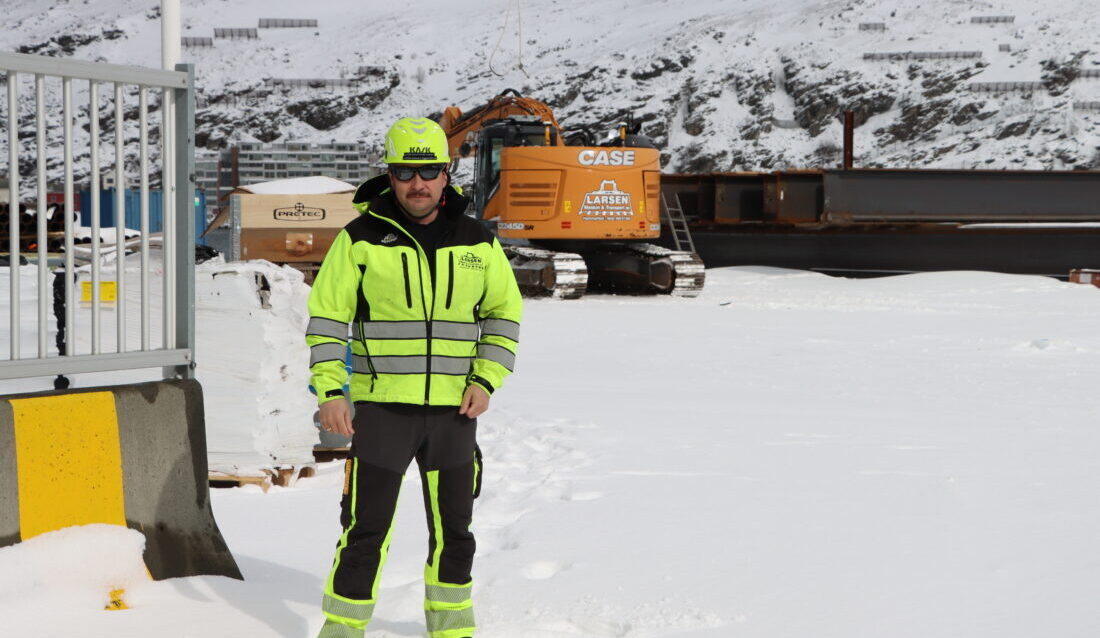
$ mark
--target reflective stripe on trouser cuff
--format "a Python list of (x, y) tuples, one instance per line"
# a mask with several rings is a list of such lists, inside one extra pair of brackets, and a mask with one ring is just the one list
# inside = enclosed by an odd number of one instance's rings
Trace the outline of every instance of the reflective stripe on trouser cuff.
[(373, 601), (367, 602), (354, 602), (334, 597), (326, 593), (323, 598), (322, 610), (328, 619), (337, 623), (357, 628), (361, 631), (371, 619), (375, 605)]
[(311, 335), (334, 338), (346, 341), (348, 337), (348, 327), (347, 323), (320, 317), (311, 317), (307, 326), (306, 334)]
[(426, 609), (426, 622), (429, 635), (433, 638), (449, 638), (453, 636), (466, 636), (471, 634), (475, 626), (472, 606), (461, 609), (438, 610)]
[(317, 637), (318, 638), (362, 638), (365, 634), (365, 628), (361, 627), (354, 627), (347, 625), (328, 619), (326, 619)]
[[(427, 357), (423, 355), (413, 355), (409, 356), (374, 356), (370, 358), (375, 373), (402, 374), (424, 374), (428, 373), (427, 364)], [(431, 360), (431, 373), (436, 374), (458, 375), (463, 376), (469, 373), (472, 361), (472, 357), (453, 357), (432, 355)], [(353, 355), (353, 371), (357, 373), (370, 374), (370, 369), (365, 356)]]
[(520, 324), (512, 321), (499, 319), (486, 319), (481, 322), (483, 336), (490, 335), (496, 335), (505, 337), (517, 342), (519, 341)]
[(310, 347), (310, 367), (321, 362), (334, 360), (343, 362), (346, 361), (347, 349), (347, 345), (343, 343), (324, 343)]
[[(367, 321), (362, 324), (356, 323), (354, 329), (356, 339), (362, 338), (383, 340), (392, 339), (427, 339), (427, 324), (423, 321), (415, 321)], [(477, 341), (479, 336), (478, 324), (470, 323), (443, 321), (432, 321), (431, 325), (433, 338), (466, 341)]]
[(501, 346), (493, 344), (478, 344), (477, 357), (483, 359), (493, 361), (502, 365), (510, 371), (513, 370), (515, 363), (515, 354)]
[(429, 604), (433, 602), (456, 604), (466, 602), (471, 599), (472, 583), (462, 585), (431, 585), (429, 584), (425, 586), (425, 597)]

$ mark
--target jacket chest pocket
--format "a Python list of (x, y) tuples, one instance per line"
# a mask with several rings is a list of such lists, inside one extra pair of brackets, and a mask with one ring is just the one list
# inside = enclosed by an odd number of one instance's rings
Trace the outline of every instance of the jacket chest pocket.
[(403, 251), (401, 254), (401, 261), (403, 277), (405, 300), (408, 308), (412, 308), (411, 278), (409, 268), (408, 257), (408, 253)]
[(396, 312), (403, 317), (410, 311), (418, 311), (421, 304), (420, 271), (417, 255), (413, 249), (402, 247), (392, 247), (378, 250), (372, 257), (367, 265), (362, 284), (362, 290), (377, 318)]
[(462, 308), (464, 303), (469, 305), (481, 298), (484, 288), (484, 260), (470, 249), (457, 248), (445, 250), (446, 257), (439, 260), (437, 267), (439, 273), (445, 280), (440, 283), (445, 286), (438, 288), (446, 310), (453, 307)]
[(454, 283), (455, 272), (454, 255), (454, 251), (447, 251), (448, 263), (447, 286), (445, 301), (445, 308), (450, 309), (452, 303)]

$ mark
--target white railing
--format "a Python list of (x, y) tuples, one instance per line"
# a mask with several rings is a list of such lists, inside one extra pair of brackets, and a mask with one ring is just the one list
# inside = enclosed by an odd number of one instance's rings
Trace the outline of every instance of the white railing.
[[(2, 124), (7, 127), (9, 197), (10, 359), (0, 361), (0, 379), (7, 379), (161, 367), (165, 377), (194, 378), (194, 338), (194, 73), (192, 65), (177, 65), (175, 72), (19, 54), (0, 53), (0, 70), (7, 84), (7, 112)], [(112, 353), (102, 347), (103, 308), (101, 287), (103, 260), (99, 206), (101, 88), (113, 89), (113, 113), (105, 119), (112, 123), (115, 185), (125, 185), (125, 125), (127, 88), (137, 88), (138, 153), (140, 192), (140, 274), (140, 345), (128, 343), (125, 262), (124, 189), (115, 188), (115, 247), (116, 299), (113, 312), (117, 334)], [(19, 121), (20, 113), (19, 92), (25, 78), (33, 78), (36, 135), (37, 237), (37, 357), (21, 356), (20, 290), (20, 214), (21, 193)], [(74, 241), (74, 86), (87, 89), (91, 243), (90, 276), (90, 346), (87, 352), (77, 352)], [(47, 192), (47, 116), (61, 115), (63, 140), (53, 139), (48, 146), (63, 145), (64, 178), (64, 317), (58, 317), (58, 330), (65, 330), (64, 351), (51, 351), (47, 342), (50, 293), (46, 230)], [(162, 254), (163, 264), (163, 319), (159, 345), (152, 340), (149, 223), (149, 92), (160, 94), (160, 169), (163, 193)], [(61, 104), (47, 100), (47, 86), (61, 86)]]

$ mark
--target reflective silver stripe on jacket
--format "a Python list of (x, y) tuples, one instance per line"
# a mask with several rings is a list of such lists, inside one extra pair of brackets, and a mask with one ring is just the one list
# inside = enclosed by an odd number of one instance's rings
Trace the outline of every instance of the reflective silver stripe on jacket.
[(310, 367), (321, 362), (334, 360), (342, 362), (346, 360), (347, 346), (345, 343), (323, 343), (311, 347)]
[(479, 337), (479, 329), (477, 324), (447, 321), (432, 321), (432, 332), (433, 338), (466, 341), (477, 341)]
[[(385, 374), (424, 374), (428, 373), (427, 364), (427, 357), (423, 355), (412, 355), (408, 356), (371, 356), (370, 360), (376, 373)], [(453, 357), (433, 355), (431, 359), (431, 374), (460, 375), (465, 375), (469, 373), (472, 362), (472, 357)], [(367, 356), (353, 355), (353, 373), (371, 374)]]
[(498, 319), (486, 319), (481, 322), (482, 328), (482, 336), (491, 335), (502, 336), (512, 340), (518, 342), (520, 325), (513, 321)]
[(310, 335), (334, 338), (347, 342), (348, 336), (348, 324), (321, 317), (311, 317), (307, 326), (306, 334)]
[(477, 357), (483, 359), (493, 361), (502, 365), (510, 371), (513, 371), (515, 360), (515, 354), (500, 346), (493, 344), (483, 344), (478, 344), (477, 353)]
[[(368, 321), (362, 323), (362, 331), (359, 322), (355, 323), (354, 333), (356, 339), (364, 338), (380, 340), (395, 339), (427, 339), (426, 322), (418, 320), (415, 321)], [(478, 341), (479, 332), (477, 324), (446, 321), (432, 321), (432, 338), (466, 341)]]
[(371, 339), (426, 339), (426, 327), (424, 321), (366, 321), (361, 324), (356, 321), (354, 331), (356, 339), (366, 338)]

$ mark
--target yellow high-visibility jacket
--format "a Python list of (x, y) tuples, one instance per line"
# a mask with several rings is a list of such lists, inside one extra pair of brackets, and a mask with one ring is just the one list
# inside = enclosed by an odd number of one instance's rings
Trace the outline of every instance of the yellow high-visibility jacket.
[(475, 383), (491, 394), (514, 368), (523, 303), (513, 272), (497, 238), (478, 221), (463, 214), (469, 202), (457, 189), (447, 185), (441, 213), (449, 224), (436, 251), (434, 282), (425, 252), (399, 222), (400, 213), (385, 174), (361, 184), (352, 201), (362, 215), (338, 233), (316, 277), (308, 302), (310, 319), (305, 340), (311, 349), (311, 378), (320, 404), (340, 397), (347, 378), (345, 363), (350, 324), (352, 359), (350, 400), (427, 405), (459, 405), (467, 385)]

